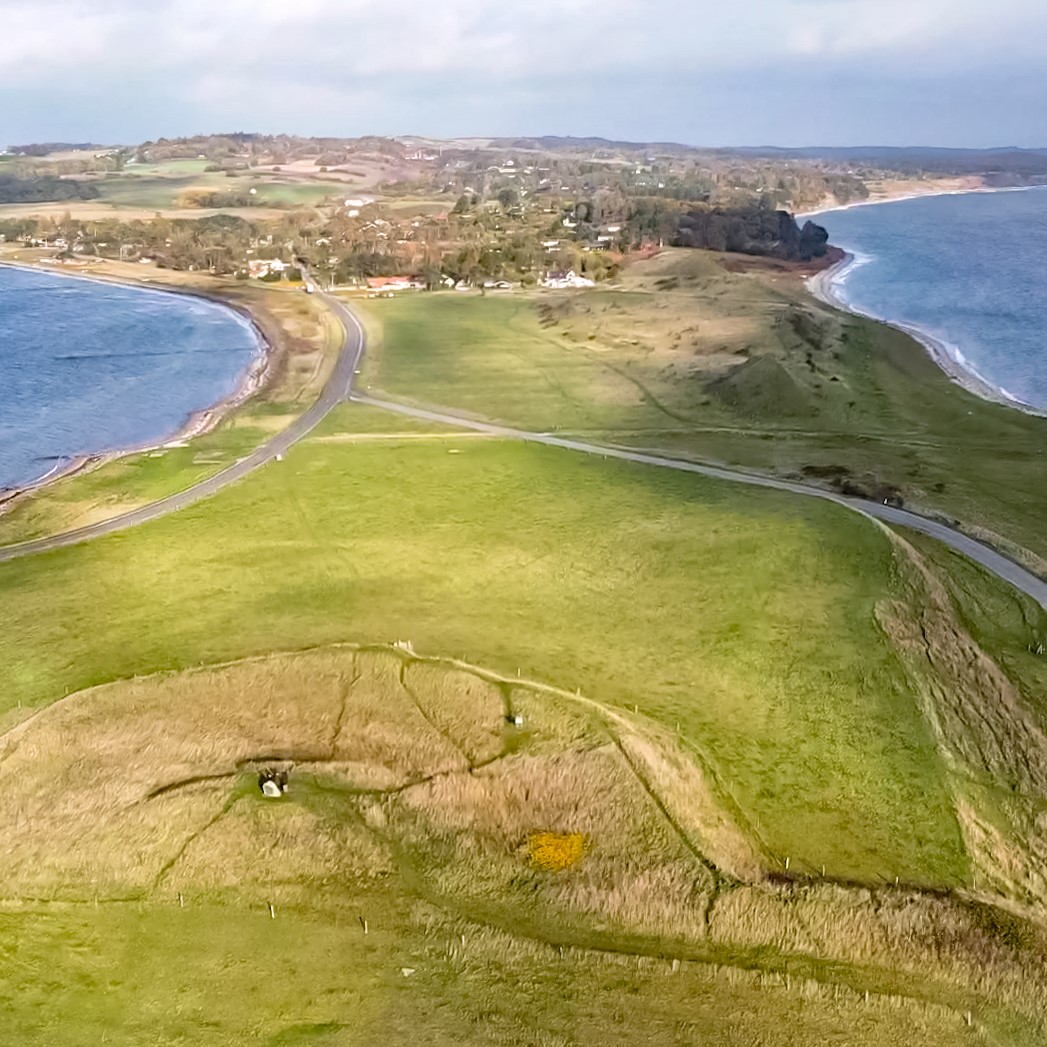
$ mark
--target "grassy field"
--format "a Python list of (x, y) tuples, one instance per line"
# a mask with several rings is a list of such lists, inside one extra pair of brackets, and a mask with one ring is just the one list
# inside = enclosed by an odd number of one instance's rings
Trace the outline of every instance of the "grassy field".
[(809, 299), (792, 275), (771, 271), (728, 272), (714, 254), (672, 251), (627, 269), (619, 288), (571, 293), (502, 296), (420, 295), (365, 303), (383, 335), (366, 363), (366, 380), (375, 391), (483, 415), (527, 428), (570, 430), (595, 438), (748, 467), (876, 495), (897, 492), (911, 507), (952, 517), (1042, 571), (1047, 571), (1047, 544), (1042, 527), (1047, 500), (1040, 478), (1047, 449), (1047, 421), (981, 400), (951, 384), (916, 342), (886, 326), (837, 313)]
[[(39, 215), (61, 216), (67, 213), (80, 220), (150, 220), (158, 213), (168, 218), (196, 219), (220, 213), (237, 215), (249, 221), (279, 218), (290, 208), (314, 208), (330, 197), (344, 196), (350, 185), (343, 180), (291, 171), (274, 172), (264, 170), (244, 171), (231, 178), (221, 171), (207, 171), (210, 160), (174, 160), (155, 164), (135, 164), (91, 181), (100, 194), (97, 199), (61, 201), (55, 203), (11, 204), (0, 206), (0, 216), (11, 218)], [(257, 190), (257, 205), (253, 207), (210, 209), (188, 205), (184, 196), (196, 189), (245, 194), (252, 188)]]
[(242, 177), (230, 178), (220, 171), (208, 171), (209, 161), (184, 160), (153, 164), (136, 164), (108, 176), (95, 183), (103, 200), (121, 207), (146, 208), (162, 211), (180, 207), (179, 201), (183, 194), (194, 189), (210, 189), (215, 191), (244, 193), (251, 188), (256, 188), (260, 207), (314, 206), (333, 194), (344, 194), (345, 183), (281, 175), (244, 172)]
[[(411, 639), (428, 650), (455, 653), (644, 708), (702, 745), (775, 854), (811, 869), (825, 864), (844, 876), (955, 883), (965, 879), (965, 858), (934, 746), (909, 695), (903, 669), (871, 617), (894, 568), (890, 544), (876, 529), (838, 510), (499, 442), (474, 440), (344, 442), (329, 432), (213, 501), (146, 528), (42, 558), (6, 565), (0, 578), (25, 594), (25, 602), (4, 601), (2, 643), (20, 667), (11, 673), (4, 703), (29, 707), (102, 680), (143, 671), (337, 639)], [(89, 625), (101, 599), (107, 607), (104, 639)], [(873, 806), (863, 812), (853, 797), (863, 793)], [(661, 608), (679, 608), (667, 621)]]
[[(833, 504), (450, 430), (347, 404), (283, 459), (204, 503), (120, 535), (0, 565), (0, 781), (5, 852), (0, 859), (0, 990), (11, 1043), (138, 1042), (346, 1046), (351, 1042), (754, 1044), (1041, 1044), (1047, 1034), (1047, 824), (1046, 613), (927, 539), (892, 533)], [(364, 382), (395, 394), (523, 425), (698, 452), (760, 444), (784, 472), (790, 449), (812, 442), (887, 461), (896, 369), (924, 366), (833, 315), (795, 302), (785, 276), (727, 274), (708, 258), (672, 256), (630, 276), (624, 289), (575, 297), (430, 296), (364, 303), (373, 344)], [(323, 375), (325, 324), (306, 296), (274, 292), (273, 315), (289, 344), (281, 393), (202, 442), (79, 477), (7, 518), (5, 534), (25, 535), (172, 489), (283, 423)], [(260, 798), (256, 773), (268, 764), (292, 768), (292, 792), (273, 804)], [(839, 389), (873, 388), (850, 435)], [(700, 300), (708, 314), (681, 331), (680, 315)], [(887, 483), (853, 466), (848, 482)]]
[[(398, 649), (342, 646), (118, 683), (70, 697), (2, 738), (0, 781), (8, 798), (0, 821), (11, 844), (2, 857), (8, 1043), (29, 1043), (46, 1028), (58, 1045), (89, 1034), (112, 1043), (134, 1043), (147, 1027), (158, 1042), (348, 1044), (410, 1034), (431, 1042), (532, 1043), (536, 1026), (550, 1043), (624, 1042), (644, 1028), (644, 1042), (774, 1043), (774, 1023), (789, 1018), (791, 1043), (906, 1044), (914, 1029), (934, 1045), (969, 1042), (975, 1013), (979, 1040), (1033, 1044), (1046, 972), (1036, 931), (994, 924), (964, 904), (902, 888), (871, 893), (854, 885), (764, 884), (761, 858), (731, 818), (684, 741), (642, 715), (619, 712), (590, 699)], [(291, 769), (290, 791), (277, 802), (261, 798), (255, 776), (266, 765)], [(613, 1000), (623, 990), (640, 1005), (624, 1009)]]
[[(907, 1023), (941, 1044), (969, 1034), (965, 1011), (977, 1012), (979, 1031), (1018, 1028), (1034, 1036), (1037, 1000), (1047, 977), (1034, 931), (1016, 940), (964, 905), (902, 889), (871, 894), (855, 887), (761, 886), (759, 859), (722, 807), (683, 742), (644, 716), (618, 712), (589, 699), (396, 649), (336, 647), (118, 683), (71, 697), (3, 739), (3, 870), (8, 980), (30, 990), (8, 1002), (8, 1027), (24, 1034), (53, 1025), (132, 1044), (146, 1021), (165, 1038), (223, 1044), (248, 1031), (260, 1042), (345, 1043), (362, 1032), (377, 1040), (396, 1010), (395, 1028), (443, 1040), (476, 1024), (471, 1042), (520, 1043), (537, 1022), (549, 1034), (564, 1021), (562, 1043), (634, 1036), (638, 1018), (608, 1017), (592, 1006), (625, 985), (660, 1016), (653, 1042), (679, 1043), (682, 1023), (698, 1035), (722, 1025), (719, 1043), (757, 1043), (784, 1011), (796, 1012), (801, 1043), (813, 1042), (842, 1022), (849, 1043), (903, 1043)], [(263, 799), (254, 778), (265, 765), (290, 767), (290, 791), (279, 803)], [(46, 985), (36, 984), (35, 967), (59, 941), (72, 946)], [(526, 1004), (490, 1013), (493, 1001), (522, 977), (531, 984)], [(280, 994), (272, 994), (263, 977), (270, 965), (287, 967)], [(192, 959), (179, 974), (166, 965), (172, 940)], [(756, 1020), (730, 1021), (731, 1010), (761, 1000)], [(127, 965), (131, 940), (148, 961)], [(524, 715), (523, 727), (507, 726), (508, 710)], [(103, 981), (109, 1007), (92, 1004)], [(907, 926), (905, 946), (890, 939)]]

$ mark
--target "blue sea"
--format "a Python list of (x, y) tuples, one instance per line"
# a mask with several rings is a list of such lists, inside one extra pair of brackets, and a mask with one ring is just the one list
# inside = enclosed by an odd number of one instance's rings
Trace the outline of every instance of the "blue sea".
[(0, 266), (0, 489), (20, 486), (43, 477), (75, 456), (160, 443), (179, 431), (194, 412), (211, 406), (233, 393), (261, 350), (252, 325), (231, 310), (198, 298)]
[(855, 261), (834, 284), (834, 295), (853, 308), (876, 317), (913, 326), (940, 341), (959, 365), (1011, 399), (1047, 411), (1047, 191), (1046, 187), (1027, 190), (935, 196), (824, 212), (812, 217), (829, 230), (830, 242), (854, 254)]

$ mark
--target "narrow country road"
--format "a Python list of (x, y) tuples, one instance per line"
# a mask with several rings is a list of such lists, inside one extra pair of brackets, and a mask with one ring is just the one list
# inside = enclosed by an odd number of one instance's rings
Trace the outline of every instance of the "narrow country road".
[(604, 446), (505, 426), (379, 399), (352, 391), (353, 380), (366, 344), (361, 324), (346, 304), (327, 294), (322, 296), (343, 324), (346, 338), (334, 369), (317, 401), (287, 428), (247, 456), (190, 488), (110, 519), (46, 538), (0, 547), (0, 562), (39, 552), (56, 549), (129, 528), (179, 510), (208, 497), (254, 471), (283, 453), (314, 429), (337, 404), (348, 400), (419, 419), (517, 440), (634, 463), (686, 472), (714, 479), (740, 483), (826, 500), (886, 523), (908, 527), (939, 540), (1029, 596), (1047, 610), (1047, 583), (1000, 553), (948, 526), (906, 510), (863, 499), (849, 497), (799, 483), (681, 460), (636, 450)]
[(1028, 595), (1047, 610), (1047, 583), (1000, 553), (948, 526), (912, 512), (864, 499), (848, 497), (799, 483), (671, 458), (635, 450), (597, 445), (547, 434), (527, 431), (379, 399), (352, 392), (350, 398), (355, 402), (395, 412), (418, 419), (456, 426), (489, 434), (635, 463), (687, 472), (715, 479), (741, 483), (827, 500), (887, 523), (908, 527), (938, 539)]

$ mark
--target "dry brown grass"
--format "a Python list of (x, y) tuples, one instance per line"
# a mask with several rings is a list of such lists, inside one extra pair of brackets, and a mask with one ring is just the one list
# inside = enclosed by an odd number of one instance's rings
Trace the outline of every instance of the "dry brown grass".
[[(151, 677), (102, 687), (71, 697), (0, 739), (0, 786), (10, 794), (0, 813), (0, 828), (13, 842), (0, 860), (7, 894), (36, 893), (54, 888), (122, 893), (147, 887), (174, 853), (221, 809), (244, 769), (279, 760), (309, 771), (336, 765), (340, 778), (356, 788), (386, 789), (467, 763), (455, 746), (431, 727), (399, 684), (400, 660), (381, 653), (357, 660), (354, 651), (338, 651), (250, 661), (217, 669)], [(220, 779), (222, 786), (195, 784), (197, 779)]]
[(325, 818), (294, 802), (264, 802), (251, 795), (242, 799), (190, 842), (164, 882), (167, 891), (234, 891), (249, 895), (278, 897), (281, 888), (316, 887), (348, 879), (368, 879), (390, 875), (396, 869), (389, 850), (373, 834), (355, 820)]
[[(793, 960), (868, 973), (878, 985), (904, 976), (922, 980), (920, 994), (1002, 1001), (1037, 1015), (1047, 994), (1047, 930), (1002, 908), (904, 888), (875, 890), (840, 884), (761, 880), (760, 855), (716, 800), (700, 767), (671, 733), (587, 699), (518, 681), (500, 683), (487, 674), (397, 650), (334, 648), (112, 684), (73, 696), (2, 737), (0, 829), (9, 843), (0, 859), (6, 897), (92, 898), (207, 893), (304, 905), (350, 884), (401, 876), (424, 898), (494, 927), (513, 928), (554, 943), (658, 942), (686, 957)], [(293, 765), (290, 793), (278, 800), (261, 799), (253, 774), (265, 761)], [(526, 709), (526, 728), (503, 731), (505, 691), (514, 710)], [(993, 760), (995, 750), (965, 748)]]
[(414, 662), (405, 667), (403, 677), (404, 686), (416, 700), (424, 716), (446, 736), (451, 737), (472, 764), (490, 761), (502, 751), (506, 712), (505, 700), (499, 689), (492, 683), (465, 671), (455, 670), (425, 662)]
[(981, 649), (959, 619), (941, 582), (927, 567), (917, 550), (901, 539), (895, 539), (911, 595), (904, 606), (882, 604), (877, 610), (879, 621), (908, 662), (914, 686), (954, 780), (957, 811), (968, 851), (976, 868), (976, 887), (1047, 911), (1047, 730), (1004, 671)]

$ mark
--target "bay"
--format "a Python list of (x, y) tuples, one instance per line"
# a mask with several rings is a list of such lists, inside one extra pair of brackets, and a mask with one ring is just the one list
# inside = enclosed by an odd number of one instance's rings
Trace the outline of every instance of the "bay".
[(812, 217), (828, 229), (831, 242), (854, 255), (854, 263), (837, 275), (832, 284), (833, 295), (849, 307), (878, 318), (914, 327), (943, 345), (956, 364), (1009, 399), (1047, 411), (1047, 186), (1026, 190), (932, 196), (824, 212)]
[(0, 489), (23, 486), (48, 474), (77, 456), (155, 445), (177, 434), (193, 414), (230, 397), (259, 357), (260, 343), (250, 323), (232, 310), (200, 298), (10, 267), (0, 267)]

